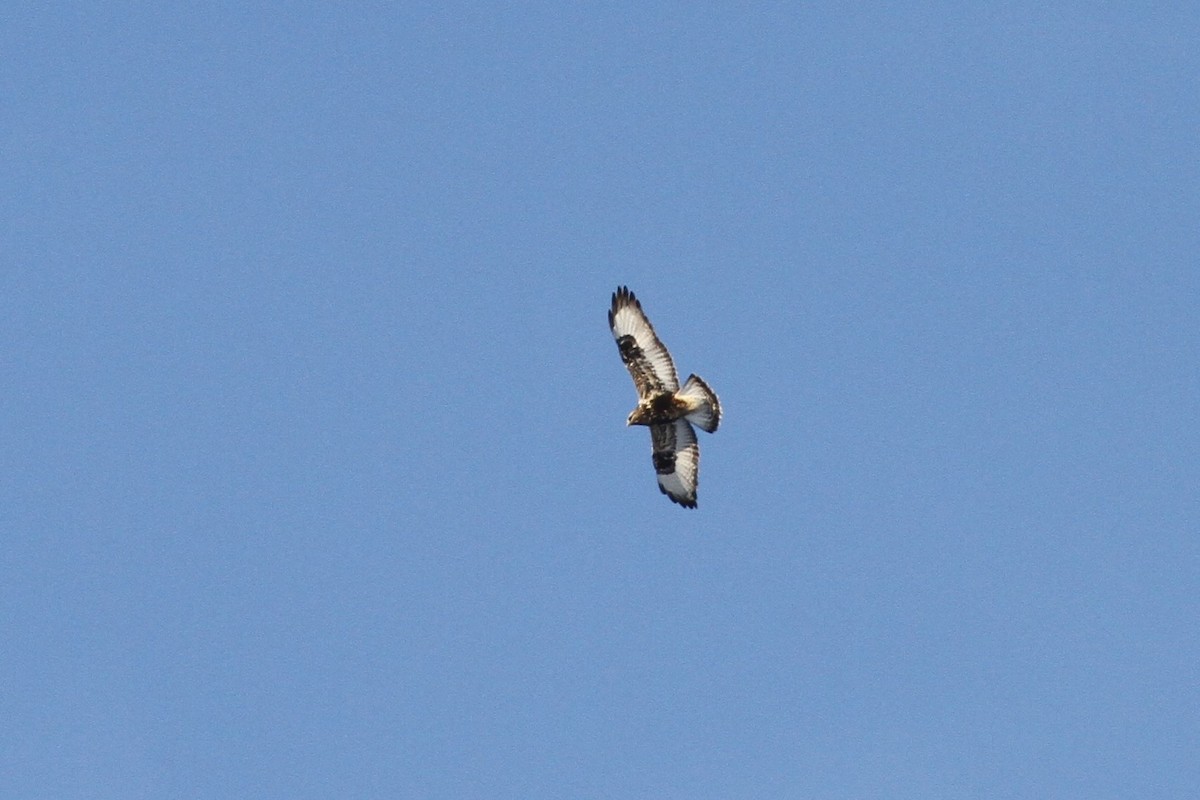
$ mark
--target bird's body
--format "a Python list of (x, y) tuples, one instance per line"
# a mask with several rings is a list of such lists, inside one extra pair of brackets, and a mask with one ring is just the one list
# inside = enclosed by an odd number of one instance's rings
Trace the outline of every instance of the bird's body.
[(627, 421), (631, 425), (644, 425), (663, 424), (674, 421), (686, 415), (689, 411), (694, 410), (694, 404), (688, 403), (677, 397), (675, 393), (664, 391), (644, 399), (630, 414)]
[(608, 320), (622, 360), (633, 378), (639, 397), (638, 406), (628, 415), (627, 424), (649, 426), (652, 439), (652, 455), (660, 490), (673, 501), (685, 507), (696, 508), (699, 450), (692, 423), (708, 432), (715, 432), (721, 420), (721, 409), (718, 397), (701, 378), (692, 374), (681, 389), (671, 356), (656, 334), (635, 295), (624, 286), (613, 293)]

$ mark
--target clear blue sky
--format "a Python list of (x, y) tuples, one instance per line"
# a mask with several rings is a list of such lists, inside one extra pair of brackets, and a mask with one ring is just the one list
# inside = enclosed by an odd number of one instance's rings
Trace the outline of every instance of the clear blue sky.
[[(1200, 793), (1200, 14), (1185, 4), (908, 3), (897, 6), (620, 4), (16, 4), (0, 23), (0, 527), (0, 797), (71, 798), (1184, 798)], [(635, 289), (683, 371), (702, 374), (723, 398), (725, 421), (703, 444), (699, 510), (683, 511), (657, 492), (646, 431), (624, 426), (636, 396), (605, 324), (610, 292), (620, 283)]]

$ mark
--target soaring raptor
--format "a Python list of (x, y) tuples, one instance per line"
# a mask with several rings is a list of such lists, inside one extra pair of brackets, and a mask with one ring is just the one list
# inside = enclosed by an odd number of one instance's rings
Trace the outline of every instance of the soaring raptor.
[(652, 456), (660, 490), (674, 502), (688, 508), (695, 508), (697, 504), (699, 449), (692, 423), (709, 433), (717, 431), (721, 416), (720, 404), (717, 396), (700, 377), (692, 373), (681, 390), (671, 356), (656, 334), (635, 295), (623, 285), (613, 293), (608, 320), (622, 360), (632, 376), (639, 398), (638, 406), (629, 414), (627, 425), (647, 425), (651, 430)]

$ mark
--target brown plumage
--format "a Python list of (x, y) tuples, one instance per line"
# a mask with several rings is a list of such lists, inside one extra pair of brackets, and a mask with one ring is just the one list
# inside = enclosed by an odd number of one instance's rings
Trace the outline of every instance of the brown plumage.
[(638, 406), (628, 415), (627, 425), (648, 425), (652, 440), (652, 455), (660, 490), (674, 502), (689, 508), (696, 508), (699, 449), (692, 423), (709, 433), (717, 431), (722, 415), (718, 397), (700, 377), (691, 374), (681, 389), (671, 355), (659, 339), (635, 295), (623, 285), (613, 293), (608, 320), (622, 360), (629, 371), (639, 396)]

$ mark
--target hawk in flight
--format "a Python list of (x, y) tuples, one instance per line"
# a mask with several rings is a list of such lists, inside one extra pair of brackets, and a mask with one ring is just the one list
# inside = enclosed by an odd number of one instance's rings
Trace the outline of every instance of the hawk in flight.
[(674, 502), (688, 508), (695, 508), (697, 504), (699, 449), (693, 424), (710, 433), (717, 431), (721, 416), (720, 404), (717, 396), (699, 376), (691, 374), (681, 389), (671, 356), (656, 334), (633, 292), (623, 286), (613, 293), (608, 320), (622, 360), (632, 376), (639, 398), (638, 406), (629, 414), (627, 425), (648, 425), (651, 434), (652, 456), (660, 490)]

